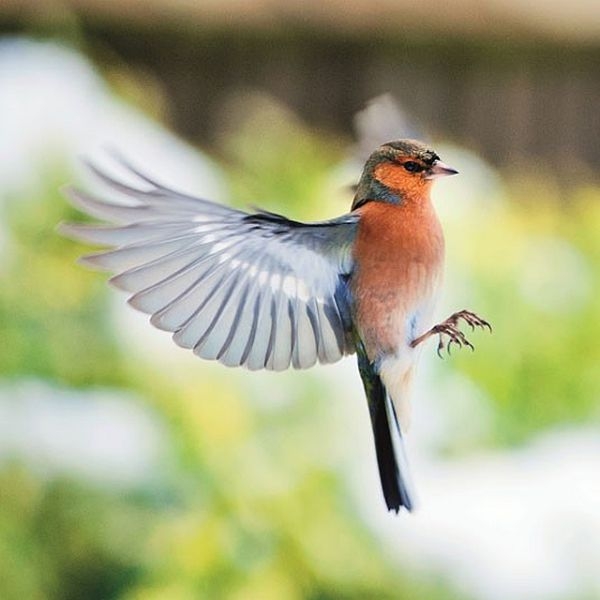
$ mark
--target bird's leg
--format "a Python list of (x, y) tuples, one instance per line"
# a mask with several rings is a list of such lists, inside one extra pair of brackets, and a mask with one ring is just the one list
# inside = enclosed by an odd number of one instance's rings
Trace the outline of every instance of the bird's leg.
[[(442, 351), (445, 347), (449, 355), (451, 346), (453, 343), (460, 347), (466, 346), (474, 350), (473, 346), (462, 332), (458, 329), (458, 325), (461, 319), (467, 323), (473, 331), (475, 327), (488, 328), (491, 333), (492, 328), (489, 323), (474, 313), (466, 310), (462, 310), (455, 313), (441, 323), (436, 325), (424, 334), (414, 339), (409, 345), (413, 348), (436, 333), (439, 337), (439, 341), (437, 349), (438, 356), (442, 357)], [(444, 339), (444, 336), (449, 337), (446, 343)]]

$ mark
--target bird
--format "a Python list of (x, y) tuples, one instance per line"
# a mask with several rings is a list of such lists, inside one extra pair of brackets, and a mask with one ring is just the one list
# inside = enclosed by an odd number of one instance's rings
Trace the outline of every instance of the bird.
[(438, 336), (438, 355), (454, 346), (473, 348), (459, 325), (491, 329), (491, 325), (472, 311), (460, 310), (436, 325), (432, 320), (442, 285), (444, 260), (444, 236), (430, 196), (434, 180), (458, 173), (425, 144), (408, 138), (382, 144), (367, 159), (349, 212), (331, 220), (303, 223), (266, 210), (242, 211), (166, 187), (121, 157), (117, 158), (137, 183), (126, 183), (88, 162), (88, 167), (110, 189), (110, 198), (97, 196), (72, 186), (65, 191), (72, 205), (102, 223), (62, 223), (58, 230), (76, 240), (108, 247), (79, 259), (86, 266), (111, 272), (110, 284), (129, 293), (128, 304), (149, 315), (153, 326), (171, 333), (175, 343), (202, 358), (254, 370), (306, 369), (318, 363), (330, 364), (355, 353), (368, 405), (383, 497), (389, 511), (414, 510), (415, 495), (403, 441), (409, 425), (411, 386), (425, 340)]

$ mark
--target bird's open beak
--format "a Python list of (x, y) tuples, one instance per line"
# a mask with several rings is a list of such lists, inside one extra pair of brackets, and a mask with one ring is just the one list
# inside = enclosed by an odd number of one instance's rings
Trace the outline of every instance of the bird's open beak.
[(437, 160), (430, 169), (426, 172), (425, 179), (433, 179), (445, 176), (453, 175), (458, 173), (458, 171), (446, 164), (439, 160)]

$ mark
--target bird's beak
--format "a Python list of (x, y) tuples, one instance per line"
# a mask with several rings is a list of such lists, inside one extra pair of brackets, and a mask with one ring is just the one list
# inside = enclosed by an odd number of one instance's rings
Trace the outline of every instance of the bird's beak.
[(446, 164), (439, 160), (437, 160), (430, 169), (426, 172), (425, 179), (434, 179), (445, 176), (453, 175), (458, 173), (458, 171)]

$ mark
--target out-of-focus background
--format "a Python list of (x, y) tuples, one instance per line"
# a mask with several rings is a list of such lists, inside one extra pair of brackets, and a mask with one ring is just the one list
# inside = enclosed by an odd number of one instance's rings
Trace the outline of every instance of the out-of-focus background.
[[(600, 597), (600, 134), (600, 12), (596, 2), (547, 0), (434, 3), (351, 1), (3, 0), (0, 4), (0, 599), (354, 599), (585, 600)], [(55, 234), (56, 223), (80, 218), (58, 191), (67, 181), (97, 189), (79, 160), (83, 155), (110, 166), (109, 148), (115, 148), (149, 174), (176, 188), (240, 206), (257, 205), (301, 219), (322, 219), (347, 211), (364, 155), (379, 143), (409, 134), (425, 138), (462, 174), (437, 184), (435, 201), (448, 237), (447, 284), (438, 317), (470, 307), (493, 322), (494, 334), (472, 333), (477, 352), (459, 351), (441, 362), (431, 342), (419, 373), (409, 445), (421, 507), (412, 515), (387, 514), (380, 491), (366, 405), (353, 357), (333, 366), (283, 374), (251, 373), (197, 360), (150, 327), (101, 276), (74, 265), (84, 248)]]

